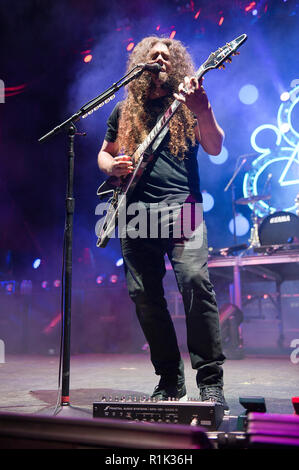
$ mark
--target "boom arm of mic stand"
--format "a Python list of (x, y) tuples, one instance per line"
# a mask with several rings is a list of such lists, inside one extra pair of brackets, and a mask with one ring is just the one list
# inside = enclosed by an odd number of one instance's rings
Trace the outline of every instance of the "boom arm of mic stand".
[(117, 82), (110, 87), (98, 96), (90, 101), (80, 108), (81, 109), (66, 120), (54, 128), (46, 134), (39, 139), (38, 138), (38, 142), (42, 143), (65, 129), (67, 130), (73, 123), (79, 120), (87, 114), (94, 111), (103, 103), (109, 98), (115, 94), (120, 88), (126, 85), (131, 81), (139, 77), (143, 73), (144, 69), (140, 69), (133, 73), (134, 68), (128, 75), (130, 75), (120, 83), (121, 80)]

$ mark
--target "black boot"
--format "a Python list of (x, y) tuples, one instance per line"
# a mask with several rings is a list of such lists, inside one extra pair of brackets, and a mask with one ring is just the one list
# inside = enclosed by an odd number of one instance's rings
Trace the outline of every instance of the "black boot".
[(155, 388), (151, 398), (154, 398), (156, 400), (163, 400), (174, 399), (178, 400), (182, 398), (186, 395), (185, 379), (184, 372), (184, 362), (180, 359), (177, 365), (169, 363), (166, 368), (164, 363), (163, 367), (156, 367), (156, 373), (161, 376), (159, 383)]
[(200, 400), (204, 402), (207, 401), (223, 406), (224, 410), (229, 410), (229, 407), (225, 399), (222, 386), (220, 385), (206, 385), (208, 386), (204, 386), (200, 387)]
[(181, 400), (186, 394), (186, 388), (184, 382), (180, 383), (175, 379), (166, 376), (162, 376), (151, 397), (159, 401), (165, 401), (169, 399)]

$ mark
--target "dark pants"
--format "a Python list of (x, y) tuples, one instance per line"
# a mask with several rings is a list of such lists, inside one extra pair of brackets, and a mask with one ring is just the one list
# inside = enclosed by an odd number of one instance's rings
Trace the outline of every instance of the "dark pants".
[(222, 365), (225, 359), (222, 351), (218, 310), (213, 287), (209, 279), (207, 260), (208, 252), (206, 228), (202, 221), (202, 244), (193, 248), (187, 245), (187, 241), (170, 238), (122, 238), (121, 243), (129, 295), (135, 304), (139, 321), (150, 348), (151, 359), (157, 375), (168, 376), (177, 375), (180, 382), (184, 380), (183, 366), (173, 323), (166, 303), (162, 281), (166, 272), (164, 258), (166, 252), (172, 265), (183, 301), (186, 316), (187, 338), (187, 344), (193, 369), (197, 370), (196, 378), (198, 386), (211, 385), (223, 385), (223, 372)]

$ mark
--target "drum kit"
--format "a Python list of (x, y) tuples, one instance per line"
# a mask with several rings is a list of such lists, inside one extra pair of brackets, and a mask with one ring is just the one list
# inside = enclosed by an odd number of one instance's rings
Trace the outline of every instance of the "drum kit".
[(271, 195), (264, 193), (273, 175), (269, 173), (261, 195), (252, 195), (248, 197), (242, 198), (236, 200), (235, 195), (234, 180), (241, 170), (245, 163), (254, 158), (256, 158), (257, 154), (246, 154), (239, 157), (233, 174), (225, 188), (224, 193), (231, 187), (231, 196), (234, 225), (234, 247), (220, 251), (221, 254), (228, 255), (227, 250), (234, 251), (239, 251), (240, 249), (236, 242), (236, 204), (241, 205), (251, 205), (253, 209), (251, 217), (252, 224), (249, 241), (249, 245), (242, 253), (240, 257), (251, 249), (257, 252), (262, 252), (271, 253), (278, 250), (282, 247), (284, 249), (299, 249), (299, 192), (295, 198), (296, 214), (284, 211), (271, 212), (269, 207), (269, 214), (260, 219), (258, 215), (257, 204), (261, 201), (267, 201), (271, 199)]
[(248, 251), (250, 248), (267, 247), (265, 246), (299, 244), (299, 192), (295, 198), (296, 210), (296, 214), (284, 211), (278, 211), (270, 214), (261, 219), (259, 218), (255, 209), (255, 204), (260, 201), (266, 201), (271, 199), (271, 195), (256, 195), (236, 200), (234, 204), (243, 205), (253, 204), (252, 219), (252, 225), (249, 242), (250, 244), (246, 251)]

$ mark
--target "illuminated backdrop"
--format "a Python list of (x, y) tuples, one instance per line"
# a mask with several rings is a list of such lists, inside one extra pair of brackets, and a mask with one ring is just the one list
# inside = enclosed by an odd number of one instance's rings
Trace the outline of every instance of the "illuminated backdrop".
[[(210, 247), (232, 246), (232, 194), (224, 189), (243, 155), (249, 155), (234, 183), (235, 199), (271, 191), (271, 202), (265, 201), (258, 205), (259, 216), (265, 216), (269, 210), (294, 209), (294, 199), (298, 191), (298, 137), (299, 133), (298, 96), (298, 48), (299, 40), (298, 3), (292, 0), (230, 1), (195, 1), (168, 0), (163, 2), (74, 0), (47, 2), (14, 0), (0, 4), (1, 29), (1, 78), (0, 105), (1, 198), (0, 206), (2, 219), (0, 272), (3, 280), (14, 278), (56, 280), (61, 270), (65, 198), (67, 138), (62, 134), (40, 146), (37, 139), (75, 112), (86, 102), (100, 93), (124, 74), (127, 57), (142, 37), (152, 34), (174, 37), (185, 42), (198, 68), (211, 52), (242, 33), (248, 34), (248, 40), (225, 70), (213, 70), (205, 76), (204, 84), (218, 120), (226, 135), (223, 151), (219, 157), (206, 156), (201, 149), (198, 155)], [(97, 153), (105, 133), (106, 121), (116, 101), (114, 100), (78, 124), (78, 131), (87, 133), (86, 137), (76, 136), (75, 179), (74, 282), (77, 278), (96, 279), (104, 273), (109, 275), (123, 269), (114, 265), (120, 257), (118, 240), (111, 241), (105, 250), (96, 249), (95, 224), (96, 191), (104, 177), (97, 169)], [(250, 235), (251, 207), (236, 204), (238, 244), (247, 242)], [(121, 99), (124, 94), (121, 90), (115, 99)]]

